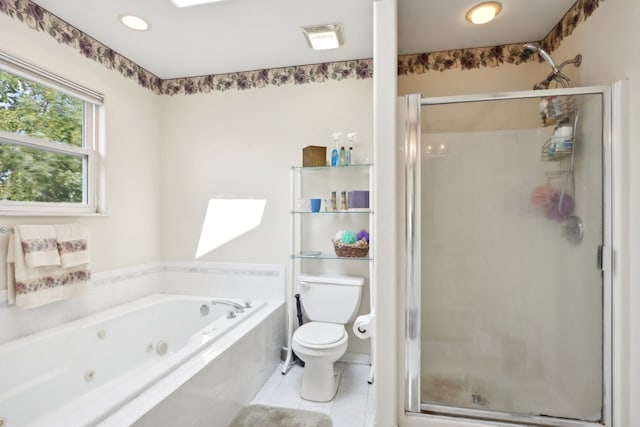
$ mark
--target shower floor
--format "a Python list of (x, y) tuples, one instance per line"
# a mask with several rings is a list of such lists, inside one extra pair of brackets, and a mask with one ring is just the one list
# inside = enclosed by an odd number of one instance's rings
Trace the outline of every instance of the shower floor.
[[(569, 418), (574, 418), (581, 411), (569, 399), (543, 385), (534, 385), (510, 384), (506, 383), (498, 385), (489, 383), (481, 378), (470, 376), (452, 376), (432, 376), (421, 379), (421, 395), (423, 403), (506, 413), (526, 415), (538, 415)], [(584, 420), (597, 421), (601, 418), (599, 413), (583, 417)]]

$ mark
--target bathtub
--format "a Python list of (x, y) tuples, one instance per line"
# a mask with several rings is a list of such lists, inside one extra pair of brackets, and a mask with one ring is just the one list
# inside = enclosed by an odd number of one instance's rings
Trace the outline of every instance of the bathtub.
[(213, 361), (239, 337), (246, 334), (281, 306), (281, 302), (256, 301), (242, 313), (237, 313), (234, 318), (228, 318), (229, 305), (211, 304), (212, 297), (199, 297), (160, 294), (148, 297), (1, 345), (0, 350), (0, 427), (55, 426), (123, 426), (132, 424)]

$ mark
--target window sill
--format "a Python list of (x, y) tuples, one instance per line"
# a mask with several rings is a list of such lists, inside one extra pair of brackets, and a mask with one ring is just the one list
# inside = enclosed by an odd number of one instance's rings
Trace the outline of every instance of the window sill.
[(0, 211), (0, 217), (106, 217), (110, 216), (109, 213), (94, 213), (72, 212), (46, 212), (24, 211)]

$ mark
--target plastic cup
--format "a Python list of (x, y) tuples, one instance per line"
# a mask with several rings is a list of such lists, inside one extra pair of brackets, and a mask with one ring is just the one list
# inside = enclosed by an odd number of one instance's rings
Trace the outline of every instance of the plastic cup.
[(311, 198), (310, 201), (311, 212), (318, 212), (320, 211), (321, 203), (321, 199), (319, 198)]

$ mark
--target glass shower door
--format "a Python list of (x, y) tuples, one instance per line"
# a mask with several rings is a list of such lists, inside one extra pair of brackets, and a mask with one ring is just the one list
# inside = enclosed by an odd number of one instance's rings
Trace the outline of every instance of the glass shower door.
[(423, 412), (554, 425), (586, 425), (603, 421), (603, 391), (607, 387), (604, 365), (606, 276), (599, 261), (606, 245), (603, 125), (604, 93), (579, 94), (574, 91), (555, 90), (498, 99), (443, 99), (421, 104), (415, 158), (414, 237), (417, 241), (414, 253), (413, 280), (418, 283), (419, 317), (415, 319), (419, 332), (419, 375), (413, 385)]

